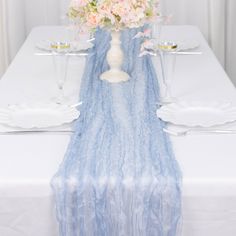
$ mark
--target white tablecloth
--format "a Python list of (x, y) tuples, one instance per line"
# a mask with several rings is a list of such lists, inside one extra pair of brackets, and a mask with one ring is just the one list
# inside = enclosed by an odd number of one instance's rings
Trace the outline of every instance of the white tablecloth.
[[(13, 136), (0, 136), (0, 236), (54, 236), (58, 235), (54, 204), (50, 181), (52, 176), (56, 171), (63, 157), (69, 141), (70, 135), (17, 135)], [(183, 215), (182, 236), (236, 236), (236, 135), (191, 135), (184, 137), (171, 137), (176, 157), (183, 171)], [(170, 37), (177, 40), (194, 39), (200, 42), (200, 50), (204, 55), (192, 56), (177, 56), (177, 62), (175, 79), (173, 83), (173, 90), (176, 97), (189, 100), (232, 102), (236, 105), (236, 91), (229, 79), (221, 67), (198, 29), (192, 26), (168, 26), (163, 29), (163, 34), (166, 38)], [(52, 58), (46, 57), (34, 56), (35, 44), (44, 39), (57, 39), (65, 37), (66, 30), (62, 27), (39, 27), (34, 29), (4, 76), (0, 82), (0, 106), (6, 106), (7, 104), (48, 100), (57, 92), (53, 75)], [(68, 80), (66, 86), (67, 95), (74, 95), (74, 101), (77, 101), (79, 87), (85, 61), (83, 58), (70, 58)], [(157, 67), (158, 61), (153, 59)], [(68, 125), (64, 129), (71, 129)], [(1, 125), (0, 130), (5, 129)]]

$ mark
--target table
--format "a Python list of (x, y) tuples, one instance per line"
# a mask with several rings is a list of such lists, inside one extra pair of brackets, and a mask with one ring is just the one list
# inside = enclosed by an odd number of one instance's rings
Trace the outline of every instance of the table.
[[(70, 135), (22, 135), (0, 136), (0, 236), (54, 236), (58, 235), (54, 204), (50, 181), (62, 160), (70, 139)], [(183, 172), (183, 211), (182, 236), (236, 236), (236, 173), (235, 169), (236, 163), (236, 135), (191, 135), (184, 137), (171, 137), (175, 154)], [(236, 91), (232, 84), (209, 47), (199, 30), (193, 26), (166, 26), (163, 30), (163, 35), (176, 39), (194, 39), (199, 41), (201, 45), (198, 50), (202, 51), (203, 55), (178, 56), (175, 79), (173, 83), (173, 90), (174, 96), (189, 100), (212, 101), (230, 101), (236, 105)], [(58, 39), (66, 37), (66, 28), (55, 26), (44, 26), (33, 29), (33, 30), (0, 82), (0, 107), (12, 103), (47, 101), (56, 94), (56, 85), (53, 77), (52, 58), (35, 56), (35, 44), (44, 39)], [(70, 59), (68, 80), (66, 86), (66, 94), (73, 95), (73, 101), (77, 100), (81, 77), (86, 59), (74, 57)], [(153, 58), (154, 64), (159, 67), (157, 58)], [(67, 130), (71, 130), (71, 126), (63, 126)], [(6, 128), (0, 126), (1, 130)], [(236, 124), (231, 125), (236, 128)]]

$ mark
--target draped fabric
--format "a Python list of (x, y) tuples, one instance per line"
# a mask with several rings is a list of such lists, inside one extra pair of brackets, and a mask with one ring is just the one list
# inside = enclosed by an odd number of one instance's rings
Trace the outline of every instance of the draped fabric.
[(9, 63), (9, 55), (7, 41), (8, 43), (7, 27), (6, 29), (7, 23), (7, 17), (6, 13), (7, 7), (7, 0), (0, 0), (0, 79), (1, 77), (1, 76), (5, 71)]
[(123, 33), (122, 39), (125, 56), (124, 69), (132, 77), (128, 82), (117, 84), (111, 84), (99, 79), (100, 74), (108, 68), (105, 57), (109, 47), (110, 35), (105, 32), (99, 31), (96, 36), (95, 47), (88, 58), (82, 81), (81, 92), (81, 100), (84, 104), (81, 108), (81, 115), (75, 126), (75, 131), (62, 164), (51, 182), (54, 190), (61, 236), (172, 236), (176, 235), (181, 212), (181, 176), (180, 171), (172, 152), (171, 144), (168, 137), (163, 131), (164, 123), (158, 119), (155, 113), (157, 108), (156, 104), (159, 98), (158, 82), (150, 57), (138, 58), (140, 43), (138, 39), (132, 39), (137, 30), (128, 30)]
[(13, 59), (24, 42), (27, 36), (31, 31), (33, 27), (44, 25), (55, 25), (64, 24), (68, 22), (66, 18), (66, 13), (70, 0), (40, 0), (42, 1), (34, 0), (0, 0), (0, 78), (7, 68), (7, 67)]

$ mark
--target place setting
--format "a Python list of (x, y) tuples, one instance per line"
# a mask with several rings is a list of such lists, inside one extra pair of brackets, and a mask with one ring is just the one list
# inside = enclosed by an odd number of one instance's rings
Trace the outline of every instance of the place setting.
[(94, 33), (92, 32), (88, 32), (81, 27), (79, 23), (74, 20), (72, 20), (69, 25), (65, 28), (64, 33), (64, 35), (63, 40), (61, 37), (55, 38), (49, 40), (49, 39), (42, 40), (37, 43), (36, 42), (35, 49), (36, 49), (35, 54), (37, 56), (73, 56), (82, 57), (87, 56), (94, 45), (93, 43), (95, 40)]
[(202, 51), (198, 51), (201, 45), (196, 39), (192, 38), (174, 39), (173, 38), (166, 35), (163, 31), (163, 26), (164, 26), (169, 24), (171, 20), (171, 16), (159, 15), (161, 16), (158, 16), (156, 21), (151, 24), (150, 28), (141, 33), (139, 33), (136, 37), (144, 39), (141, 48), (140, 56), (146, 55), (150, 55), (156, 57), (158, 57), (162, 55), (160, 54), (166, 53), (174, 55), (202, 55), (203, 53)]
[[(168, 125), (162, 131), (174, 136), (185, 136), (191, 134), (236, 134), (236, 106), (233, 102), (225, 101), (210, 101), (186, 100), (186, 99), (173, 96), (172, 85), (175, 76), (176, 62), (176, 56), (168, 52), (161, 52), (160, 55), (161, 72), (158, 78), (161, 85), (160, 92), (160, 99), (157, 103), (157, 107), (156, 116)], [(168, 44), (170, 48), (170, 52), (173, 44)]]
[(166, 123), (166, 127), (162, 130), (170, 135), (177, 136), (184, 136), (194, 134), (236, 134), (236, 106), (234, 103), (223, 101), (207, 101), (187, 100), (175, 97), (172, 97), (170, 82), (164, 84), (165, 96), (161, 97), (161, 100), (157, 104), (157, 109), (156, 113), (157, 117)]
[(30, 102), (9, 103), (0, 107), (0, 135), (29, 134), (69, 134), (73, 132), (72, 128), (73, 124), (80, 116), (80, 106), (83, 104), (82, 101), (76, 101), (71, 95), (67, 95), (67, 90), (65, 90), (65, 84), (68, 79), (67, 70), (68, 63), (66, 57), (57, 57), (52, 60), (53, 73), (55, 84), (52, 86), (55, 86), (57, 91), (55, 95), (53, 94), (47, 99), (37, 100)]
[(57, 95), (52, 95), (50, 99), (46, 101), (40, 101), (24, 103), (7, 104), (7, 105), (0, 107), (0, 135), (7, 135), (40, 134), (69, 134), (73, 133), (72, 124), (79, 118), (80, 114), (79, 108), (82, 104), (81, 100), (75, 103), (73, 98), (67, 95), (67, 91), (65, 91), (65, 83), (71, 78), (68, 78), (68, 66), (70, 62), (69, 60), (71, 56), (86, 57), (94, 45), (93, 44), (94, 38), (90, 38), (85, 40), (71, 41), (53, 41), (47, 40), (41, 41), (35, 45), (35, 56), (50, 56), (52, 59), (52, 67), (55, 84), (57, 88)]
[[(236, 128), (235, 124), (236, 118), (236, 106), (230, 101), (210, 101), (186, 100), (186, 99), (173, 96), (173, 82), (175, 78), (176, 68), (176, 62), (178, 59), (177, 55), (184, 53), (181, 55), (202, 55), (202, 51), (196, 51), (200, 46), (199, 42), (195, 40), (172, 40), (169, 37), (164, 40), (165, 36), (163, 36), (160, 25), (158, 26), (154, 25), (154, 37), (156, 45), (155, 50), (155, 56), (159, 57), (159, 63), (160, 65), (158, 73), (158, 79), (160, 87), (160, 97), (158, 102), (157, 100), (157, 109), (156, 113), (158, 118), (159, 118), (167, 124), (163, 131), (170, 135), (177, 136), (184, 136), (194, 134), (236, 134)], [(151, 48), (152, 51), (153, 46)]]
[(68, 75), (68, 70), (71, 57), (86, 58), (89, 54), (94, 46), (94, 42), (95, 38), (92, 32), (89, 33), (84, 31), (73, 21), (70, 26), (66, 27), (64, 31), (64, 36), (41, 40), (34, 44), (34, 56), (47, 57), (51, 57), (51, 66), (53, 73), (53, 79), (57, 91), (55, 95), (53, 93), (48, 100), (29, 102), (10, 104), (0, 107), (0, 135), (43, 134), (73, 134), (73, 124), (80, 116), (80, 107), (83, 103), (79, 101), (76, 94), (76, 102), (72, 94), (68, 94), (65, 88), (65, 85), (70, 79)]

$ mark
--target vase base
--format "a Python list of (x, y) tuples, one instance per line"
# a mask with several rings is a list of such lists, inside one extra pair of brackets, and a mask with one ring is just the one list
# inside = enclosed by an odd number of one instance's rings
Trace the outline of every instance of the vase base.
[(119, 70), (111, 70), (107, 71), (102, 74), (101, 74), (100, 78), (101, 80), (105, 80), (111, 83), (118, 83), (127, 81), (131, 78), (129, 76), (126, 72)]

